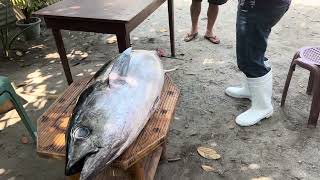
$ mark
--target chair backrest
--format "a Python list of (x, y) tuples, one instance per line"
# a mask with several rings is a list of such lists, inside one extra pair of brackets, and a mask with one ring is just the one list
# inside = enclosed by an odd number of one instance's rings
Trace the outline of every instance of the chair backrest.
[(302, 61), (313, 64), (320, 65), (320, 46), (318, 47), (305, 47), (300, 49), (300, 53), (299, 54), (302, 60)]

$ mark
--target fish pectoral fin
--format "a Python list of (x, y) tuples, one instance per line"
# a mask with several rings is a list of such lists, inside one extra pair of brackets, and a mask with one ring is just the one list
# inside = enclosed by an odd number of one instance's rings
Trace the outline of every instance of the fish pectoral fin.
[(126, 77), (127, 75), (130, 62), (131, 58), (132, 48), (128, 48), (122, 53), (114, 63), (110, 73), (110, 75), (114, 73), (115, 74), (116, 74), (120, 77)]

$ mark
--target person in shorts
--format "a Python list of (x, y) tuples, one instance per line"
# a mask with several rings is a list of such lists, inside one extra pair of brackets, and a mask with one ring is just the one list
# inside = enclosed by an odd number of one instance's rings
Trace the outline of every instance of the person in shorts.
[[(213, 33), (213, 28), (218, 15), (219, 9), (219, 5), (225, 4), (228, 0), (208, 0), (209, 4), (209, 6), (207, 12), (207, 27), (206, 32), (204, 36), (204, 38), (211, 42), (211, 43), (218, 44), (220, 43), (220, 39)], [(192, 24), (191, 30), (186, 36), (183, 40), (187, 42), (191, 41), (197, 37), (198, 33), (198, 22), (201, 10), (201, 1), (203, 0), (192, 0), (192, 3), (190, 7), (191, 20)]]

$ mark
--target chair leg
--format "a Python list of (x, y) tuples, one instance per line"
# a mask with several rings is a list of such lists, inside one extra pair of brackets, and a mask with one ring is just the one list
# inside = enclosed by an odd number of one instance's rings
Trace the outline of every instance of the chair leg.
[(320, 81), (320, 70), (319, 70), (315, 73), (314, 74), (314, 78), (313, 93), (311, 108), (308, 123), (308, 125), (315, 126), (317, 125), (318, 117), (319, 119), (320, 105)]
[(308, 83), (307, 92), (305, 92), (309, 95), (313, 94), (312, 93), (313, 84), (314, 80), (314, 76), (312, 72), (310, 72), (309, 80)]
[(295, 72), (296, 63), (295, 65), (295, 60), (293, 60), (290, 66), (289, 70), (285, 84), (284, 89), (282, 94), (281, 103), (281, 107), (283, 107), (284, 106), (287, 95), (288, 90), (292, 77), (294, 70)]
[(31, 120), (24, 109), (24, 108), (21, 104), (19, 99), (12, 86), (10, 85), (8, 92), (7, 92), (11, 98), (11, 100), (22, 121), (27, 129), (30, 135), (34, 141), (35, 142), (36, 142), (36, 138), (37, 134), (36, 133), (36, 129)]

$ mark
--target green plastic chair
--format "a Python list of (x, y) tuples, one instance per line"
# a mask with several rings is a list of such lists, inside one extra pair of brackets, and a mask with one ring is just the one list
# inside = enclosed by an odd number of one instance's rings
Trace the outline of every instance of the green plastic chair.
[(37, 137), (36, 129), (31, 120), (24, 109), (18, 98), (18, 96), (12, 86), (8, 78), (3, 76), (0, 76), (0, 105), (4, 103), (5, 101), (9, 99), (12, 103), (19, 115), (24, 124), (35, 143), (36, 141), (36, 135)]

